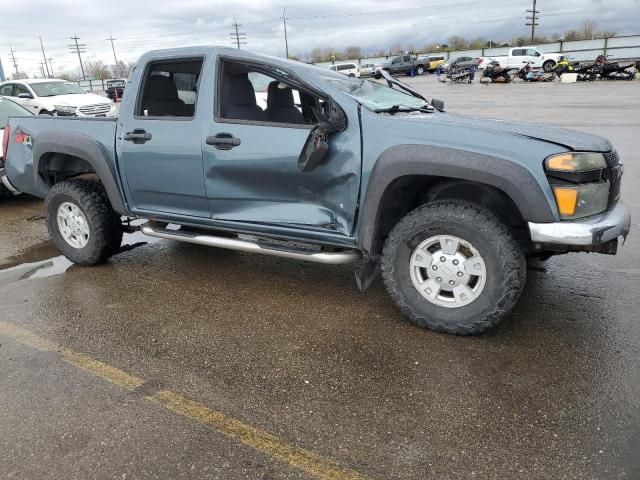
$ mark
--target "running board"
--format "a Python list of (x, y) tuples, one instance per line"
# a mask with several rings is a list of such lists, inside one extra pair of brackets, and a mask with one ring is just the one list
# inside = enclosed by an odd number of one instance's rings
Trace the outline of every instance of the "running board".
[(303, 253), (298, 251), (284, 250), (279, 245), (277, 249), (263, 246), (258, 243), (234, 238), (222, 237), (197, 233), (193, 233), (177, 230), (169, 230), (148, 225), (144, 225), (140, 229), (143, 234), (158, 238), (181, 241), (185, 242), (251, 253), (256, 253), (292, 259), (303, 260), (317, 263), (328, 264), (343, 264), (352, 263), (360, 259), (361, 255), (359, 251), (355, 250), (347, 250), (332, 252), (311, 252)]

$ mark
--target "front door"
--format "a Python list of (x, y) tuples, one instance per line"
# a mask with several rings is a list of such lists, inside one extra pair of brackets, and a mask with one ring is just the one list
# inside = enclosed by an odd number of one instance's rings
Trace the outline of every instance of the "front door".
[(137, 100), (123, 104), (129, 111), (121, 111), (117, 134), (119, 166), (131, 198), (129, 200), (134, 212), (201, 217), (209, 217), (210, 213), (204, 187), (202, 156), (202, 126), (208, 115), (203, 101), (198, 102), (198, 88), (204, 59), (177, 59), (149, 62), (144, 72), (133, 72), (142, 78), (132, 78), (131, 85), (141, 84)]
[(216, 114), (205, 137), (204, 156), (205, 182), (213, 219), (284, 227), (291, 226), (348, 235), (352, 232), (360, 179), (360, 135), (357, 121), (351, 122), (345, 131), (331, 135), (329, 153), (322, 164), (311, 171), (302, 172), (298, 166), (298, 160), (311, 131), (317, 122), (312, 108), (328, 109), (328, 100), (298, 88), (292, 88), (283, 80), (249, 65), (226, 60), (218, 62), (217, 68), (222, 69), (216, 88)]

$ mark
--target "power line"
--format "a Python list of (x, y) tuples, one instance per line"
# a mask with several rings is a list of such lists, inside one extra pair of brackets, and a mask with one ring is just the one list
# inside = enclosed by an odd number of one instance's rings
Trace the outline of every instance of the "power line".
[(79, 37), (75, 36), (69, 37), (76, 43), (69, 45), (71, 53), (77, 53), (79, 61), (82, 74), (83, 80), (87, 80), (86, 79), (84, 68), (82, 61), (81, 54), (85, 52), (85, 44), (78, 44)]
[(535, 28), (538, 24), (537, 21), (539, 18), (539, 12), (536, 8), (536, 0), (533, 0), (532, 9), (526, 11), (532, 15), (525, 18), (531, 22), (524, 25), (531, 26), (531, 43), (534, 43), (535, 32)]
[(287, 20), (286, 13), (286, 8), (283, 8), (283, 14), (281, 18), (283, 22), (284, 32), (285, 46), (286, 58), (289, 59), (288, 39), (287, 35), (287, 31), (286, 20)]
[(243, 33), (239, 32), (238, 27), (242, 26), (243, 25), (237, 23), (236, 19), (234, 17), (234, 21), (232, 24), (235, 30), (235, 34), (234, 32), (230, 33), (231, 39), (232, 39), (232, 43), (236, 43), (238, 49), (241, 49), (240, 45), (242, 44), (246, 44), (246, 33)]

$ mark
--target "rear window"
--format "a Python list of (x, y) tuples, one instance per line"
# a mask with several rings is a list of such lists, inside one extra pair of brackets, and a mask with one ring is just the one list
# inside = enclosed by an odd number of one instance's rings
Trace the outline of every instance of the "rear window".
[(0, 98), (0, 128), (4, 128), (4, 127), (8, 122), (8, 118), (14, 116), (29, 116), (33, 114), (30, 111), (15, 103), (6, 99)]
[(444, 60), (444, 56), (430, 56), (429, 59), (431, 61), (439, 61)]

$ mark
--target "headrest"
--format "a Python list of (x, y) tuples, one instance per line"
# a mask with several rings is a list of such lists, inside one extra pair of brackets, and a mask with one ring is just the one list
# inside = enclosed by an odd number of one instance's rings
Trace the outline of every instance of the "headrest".
[(248, 77), (248, 73), (238, 73), (236, 74), (227, 74), (223, 83), (224, 87), (223, 98), (224, 104), (238, 106), (255, 106), (257, 105), (255, 93), (253, 86)]
[(171, 78), (160, 75), (154, 75), (149, 78), (149, 83), (147, 91), (147, 98), (155, 100), (173, 100), (178, 99), (178, 93), (176, 85)]
[(279, 88), (280, 82), (278, 81), (273, 81), (268, 85), (267, 108), (284, 108), (295, 107), (293, 95), (291, 88)]

